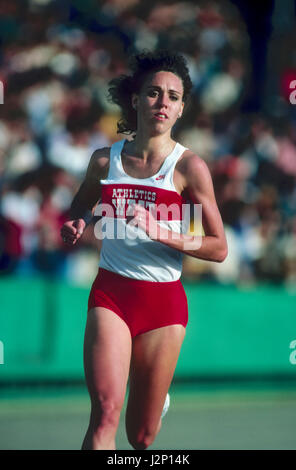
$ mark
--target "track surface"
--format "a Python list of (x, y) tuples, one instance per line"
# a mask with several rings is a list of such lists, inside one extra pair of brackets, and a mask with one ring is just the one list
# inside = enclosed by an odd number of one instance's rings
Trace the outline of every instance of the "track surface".
[[(163, 422), (163, 426), (154, 444), (150, 449), (190, 449), (235, 450), (296, 449), (295, 428), (296, 406), (296, 390), (229, 391), (225, 390), (216, 391), (212, 389), (202, 391), (178, 386), (171, 389), (171, 407)], [(79, 450), (88, 423), (89, 401), (85, 390), (45, 390), (37, 392), (5, 392), (0, 398), (0, 450)], [(125, 434), (123, 408), (117, 438), (117, 449), (131, 450)]]

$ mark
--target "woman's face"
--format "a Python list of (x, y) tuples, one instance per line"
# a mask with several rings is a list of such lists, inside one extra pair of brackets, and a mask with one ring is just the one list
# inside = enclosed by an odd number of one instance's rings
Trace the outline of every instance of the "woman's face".
[(184, 105), (183, 98), (183, 86), (182, 81), (178, 76), (171, 72), (163, 71), (159, 71), (149, 76), (143, 85), (138, 95), (134, 94), (132, 99), (132, 103), (137, 112), (138, 126), (148, 130), (154, 134), (162, 134), (170, 130), (182, 113)]

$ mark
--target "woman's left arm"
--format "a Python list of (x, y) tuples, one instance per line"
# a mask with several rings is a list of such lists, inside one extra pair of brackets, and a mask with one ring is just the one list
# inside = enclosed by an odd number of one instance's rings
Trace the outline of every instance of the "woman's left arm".
[(228, 249), (222, 219), (217, 204), (215, 196), (211, 174), (206, 163), (201, 158), (191, 153), (186, 159), (185, 166), (183, 163), (184, 173), (184, 179), (187, 191), (191, 199), (194, 204), (201, 204), (202, 214), (202, 224), (205, 236), (194, 236), (183, 234), (179, 234), (160, 226), (150, 212), (141, 206), (137, 205), (135, 209), (134, 220), (140, 228), (146, 231), (150, 238), (193, 257), (216, 262), (223, 262), (228, 254)]

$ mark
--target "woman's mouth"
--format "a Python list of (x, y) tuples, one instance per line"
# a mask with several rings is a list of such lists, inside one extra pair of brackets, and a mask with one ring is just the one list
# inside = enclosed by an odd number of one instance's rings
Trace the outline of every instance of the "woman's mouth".
[(161, 112), (157, 113), (153, 116), (158, 120), (165, 120), (169, 117), (164, 113), (159, 113)]

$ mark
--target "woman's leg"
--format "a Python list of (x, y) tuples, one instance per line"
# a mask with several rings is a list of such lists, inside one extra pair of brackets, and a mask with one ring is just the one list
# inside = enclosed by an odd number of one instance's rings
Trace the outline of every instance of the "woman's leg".
[(181, 325), (171, 325), (165, 327), (153, 330), (135, 337), (133, 340), (130, 376), (130, 388), (126, 416), (126, 424), (127, 434), (130, 444), (136, 449), (146, 449), (154, 440), (161, 427), (161, 414), (167, 393), (171, 383), (179, 355), (185, 332), (185, 328)]
[(85, 334), (84, 349), (84, 360), (85, 376), (91, 402), (91, 408), (89, 425), (82, 446), (82, 450), (109, 449), (115, 449), (115, 438), (121, 411), (124, 402), (129, 371), (131, 354), (131, 337), (129, 328), (119, 316), (106, 308), (96, 307), (88, 312)]

